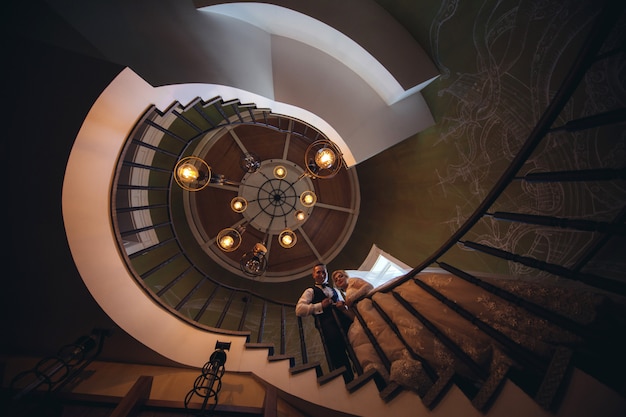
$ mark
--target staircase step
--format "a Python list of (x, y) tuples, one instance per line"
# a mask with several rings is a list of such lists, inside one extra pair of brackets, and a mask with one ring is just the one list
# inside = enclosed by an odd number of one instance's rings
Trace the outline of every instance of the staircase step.
[(294, 367), (295, 365), (295, 359), (293, 356), (287, 355), (272, 355), (268, 356), (268, 361), (273, 362), (287, 360), (290, 362), (290, 368)]
[(399, 393), (403, 391), (404, 389), (401, 385), (394, 382), (390, 382), (381, 392), (380, 390), (380, 396), (383, 401), (388, 402), (389, 402), (396, 397)]
[(547, 410), (554, 410), (555, 408), (557, 399), (562, 388), (562, 385), (567, 376), (573, 355), (573, 350), (562, 347), (555, 350), (548, 368), (535, 397), (535, 401)]
[(352, 381), (345, 386), (350, 393), (354, 392), (371, 380), (374, 380), (380, 392), (387, 386), (384, 380), (377, 370), (371, 369), (358, 376)]
[(443, 396), (447, 390), (452, 384), (452, 380), (455, 374), (455, 370), (451, 367), (442, 371), (438, 374), (438, 378), (433, 385), (422, 399), (424, 405), (430, 409), (434, 407)]
[(310, 362), (312, 363), (303, 364), (291, 367), (289, 372), (293, 375), (312, 369), (315, 369), (318, 378), (322, 376), (322, 371), (320, 362)]
[(317, 378), (317, 381), (319, 385), (323, 385), (331, 381), (337, 377), (342, 375), (346, 370), (346, 368), (342, 366), (342, 367), (336, 369), (332, 371)]
[(271, 356), (274, 354), (274, 345), (270, 343), (246, 343), (245, 342), (244, 347), (248, 349), (268, 349), (268, 355)]

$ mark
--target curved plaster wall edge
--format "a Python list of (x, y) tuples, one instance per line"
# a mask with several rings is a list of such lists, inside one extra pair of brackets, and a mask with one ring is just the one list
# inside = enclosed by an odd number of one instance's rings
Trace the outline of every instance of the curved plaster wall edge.
[[(336, 29), (321, 21), (292, 9), (272, 4), (248, 2), (237, 2), (199, 7), (200, 11), (228, 16), (256, 26), (269, 34), (288, 38), (316, 48), (337, 60), (352, 70), (368, 84), (381, 98), (389, 106), (420, 91), (439, 75), (434, 75), (414, 86), (405, 90), (386, 67), (359, 44), (352, 39)], [(429, 59), (424, 65), (434, 66)]]

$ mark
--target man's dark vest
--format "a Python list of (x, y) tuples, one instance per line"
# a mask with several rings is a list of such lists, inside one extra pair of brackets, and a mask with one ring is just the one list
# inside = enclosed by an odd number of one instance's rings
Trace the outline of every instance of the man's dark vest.
[[(333, 305), (329, 305), (328, 307), (324, 308), (322, 314), (316, 315), (319, 320), (322, 327), (328, 322), (333, 323), (330, 325), (336, 325), (333, 317), (332, 312)], [(312, 287), (314, 293), (312, 303), (319, 303), (327, 297), (327, 296), (322, 289), (316, 286)], [(333, 297), (331, 297), (335, 303), (338, 299), (337, 291), (331, 287), (333, 291)], [(316, 327), (318, 321), (316, 319)]]
[[(316, 316), (315, 325), (318, 326), (318, 319), (320, 324), (323, 328), (328, 325), (337, 328), (337, 323), (335, 320), (332, 309), (336, 307), (329, 305), (328, 307), (324, 308), (322, 313)], [(339, 312), (337, 316), (340, 322), (340, 328), (346, 333), (352, 322), (347, 316)], [(327, 297), (323, 290), (316, 286), (312, 287), (314, 294), (312, 303), (318, 303)], [(338, 291), (330, 286), (333, 291), (333, 297), (331, 297), (334, 303), (338, 301)]]
[[(327, 297), (323, 290), (316, 286), (314, 286), (310, 288), (312, 288), (314, 292), (312, 303), (316, 303), (320, 302)], [(333, 291), (333, 295), (332, 299), (335, 303), (338, 299), (337, 291), (334, 288), (330, 287)]]

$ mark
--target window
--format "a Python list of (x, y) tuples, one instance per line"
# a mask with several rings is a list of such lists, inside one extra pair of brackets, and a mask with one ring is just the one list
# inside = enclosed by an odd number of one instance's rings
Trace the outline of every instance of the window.
[(362, 278), (372, 284), (375, 288), (380, 286), (395, 278), (403, 275), (409, 272), (412, 268), (380, 249), (374, 244), (365, 260), (357, 270), (346, 270), (349, 276)]

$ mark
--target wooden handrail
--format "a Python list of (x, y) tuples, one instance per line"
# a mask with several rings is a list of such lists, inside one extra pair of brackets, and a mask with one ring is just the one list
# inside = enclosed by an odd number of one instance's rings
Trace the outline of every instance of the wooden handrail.
[(577, 170), (529, 173), (521, 177), (514, 178), (528, 182), (578, 182), (601, 181), (622, 180), (626, 179), (626, 168), (617, 169), (604, 168), (600, 169)]

